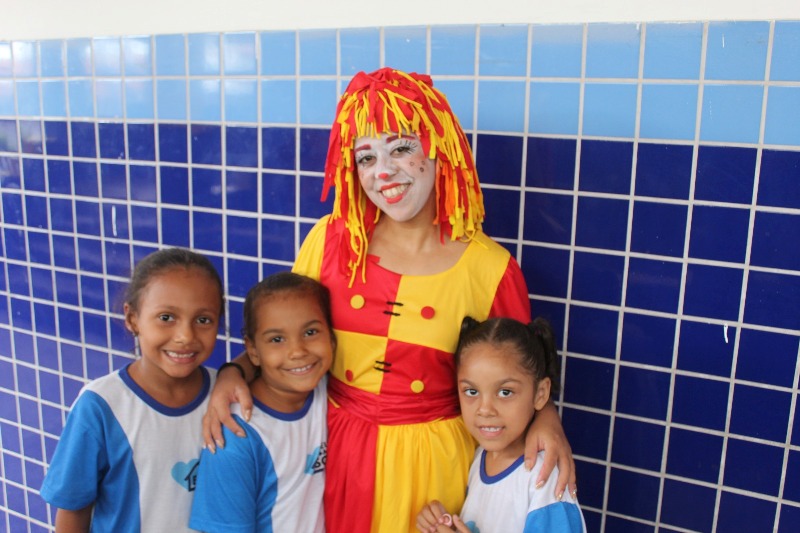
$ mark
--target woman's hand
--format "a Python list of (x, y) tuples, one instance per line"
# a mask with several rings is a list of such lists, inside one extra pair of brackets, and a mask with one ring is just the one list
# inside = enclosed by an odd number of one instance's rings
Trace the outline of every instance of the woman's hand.
[[(222, 424), (239, 437), (245, 437), (245, 432), (235, 421), (231, 414), (230, 403), (240, 403), (245, 421), (249, 421), (252, 411), (253, 403), (248, 384), (243, 378), (240, 372), (234, 367), (227, 367), (218, 373), (216, 382), (211, 392), (207, 411), (203, 418), (203, 437), (206, 447), (214, 454), (217, 447), (224, 448), (224, 440), (222, 432)], [(239, 364), (242, 356), (234, 360)]]
[(570, 446), (564, 433), (562, 424), (557, 411), (553, 403), (549, 402), (542, 410), (537, 413), (527, 433), (525, 449), (525, 466), (529, 471), (535, 465), (538, 451), (544, 450), (544, 457), (542, 466), (537, 483), (537, 487), (543, 486), (557, 462), (558, 468), (558, 477), (555, 496), (560, 500), (566, 487), (575, 498), (577, 491), (575, 465)]

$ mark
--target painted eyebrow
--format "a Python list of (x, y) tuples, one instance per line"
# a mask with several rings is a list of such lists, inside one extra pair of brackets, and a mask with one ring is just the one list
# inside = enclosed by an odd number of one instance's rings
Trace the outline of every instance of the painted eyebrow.
[(392, 135), (386, 137), (385, 142), (387, 144), (396, 140), (399, 138), (410, 140), (417, 140), (417, 137), (412, 136), (407, 134), (402, 134), (404, 135), (396, 136)]
[(365, 144), (355, 148), (354, 152), (357, 153), (360, 151), (372, 149), (370, 144)]

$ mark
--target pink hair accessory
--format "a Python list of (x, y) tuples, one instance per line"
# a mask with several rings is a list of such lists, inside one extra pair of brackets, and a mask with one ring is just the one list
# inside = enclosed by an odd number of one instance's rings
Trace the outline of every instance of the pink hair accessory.
[(450, 527), (453, 525), (453, 520), (451, 515), (447, 513), (444, 513), (441, 518), (443, 521), (443, 525)]

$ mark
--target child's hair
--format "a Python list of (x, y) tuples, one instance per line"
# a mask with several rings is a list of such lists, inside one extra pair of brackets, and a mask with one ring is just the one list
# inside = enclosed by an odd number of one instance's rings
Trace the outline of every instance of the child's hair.
[(460, 365), (460, 358), (463, 350), (470, 346), (483, 342), (495, 345), (507, 343), (514, 347), (521, 366), (531, 374), (537, 382), (546, 377), (551, 380), (551, 396), (559, 392), (560, 369), (558, 353), (552, 329), (548, 321), (540, 317), (527, 325), (510, 318), (494, 318), (479, 322), (469, 316), (463, 320), (455, 359), (456, 368)]
[(133, 269), (130, 282), (124, 294), (124, 301), (134, 313), (138, 311), (142, 293), (153, 278), (170, 270), (183, 268), (187, 270), (195, 268), (207, 274), (211, 281), (215, 283), (219, 290), (220, 298), (220, 316), (224, 311), (224, 295), (222, 281), (216, 269), (208, 258), (200, 254), (184, 248), (167, 248), (151, 253), (138, 262)]
[(324, 315), (325, 319), (333, 337), (330, 297), (327, 287), (309, 277), (287, 271), (273, 274), (258, 283), (249, 290), (244, 303), (243, 316), (244, 323), (242, 331), (243, 337), (253, 339), (256, 334), (257, 322), (256, 304), (261, 300), (284, 293), (303, 294), (309, 295), (317, 301)]

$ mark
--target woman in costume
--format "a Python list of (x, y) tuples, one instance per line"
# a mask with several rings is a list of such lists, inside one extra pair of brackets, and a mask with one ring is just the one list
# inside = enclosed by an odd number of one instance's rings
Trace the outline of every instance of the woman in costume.
[[(461, 322), (466, 315), (481, 320), (494, 316), (509, 316), (526, 323), (531, 320), (528, 293), (520, 268), (509, 252), (482, 232), (483, 200), (468, 141), (443, 94), (433, 87), (430, 77), (383, 68), (370, 74), (361, 72), (354, 77), (339, 102), (328, 146), (323, 201), (332, 186), (336, 192), (332, 214), (322, 218), (305, 238), (293, 270), (319, 280), (331, 290), (333, 321), (338, 344), (329, 382), (328, 443), (325, 503), (327, 532), (414, 531), (415, 516), (428, 501), (439, 500), (448, 508), (461, 509), (475, 444), (459, 415), (453, 358)], [(547, 462), (541, 476), (545, 480), (557, 459), (561, 473), (557, 491), (575, 487), (574, 463), (555, 408), (551, 402), (537, 418), (528, 434), (530, 467), (538, 449), (545, 449)], [(230, 417), (228, 402), (240, 401), (246, 413), (252, 402), (238, 372), (221, 372), (204, 428), (207, 444), (220, 437), (219, 421), (238, 432)], [(241, 357), (236, 359), (247, 378), (253, 376), (253, 369)]]

